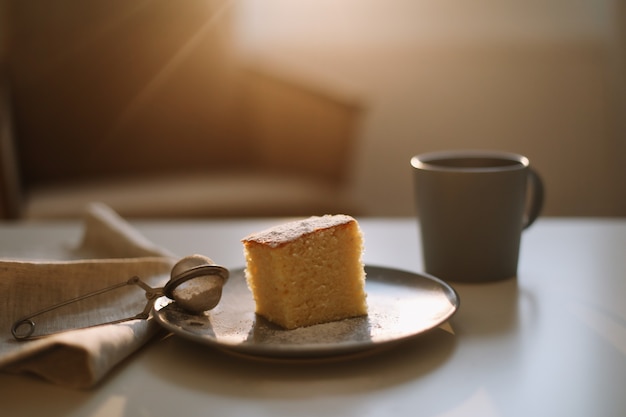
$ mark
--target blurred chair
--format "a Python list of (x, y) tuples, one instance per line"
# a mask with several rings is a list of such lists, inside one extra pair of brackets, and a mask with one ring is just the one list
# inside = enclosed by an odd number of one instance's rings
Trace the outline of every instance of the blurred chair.
[(11, 111), (9, 100), (8, 86), (5, 79), (0, 72), (0, 218), (15, 218), (20, 215), (21, 193), (17, 163), (17, 155), (15, 149), (13, 138), (13, 131)]
[(203, 1), (175, 2), (159, 0), (115, 3), (114, 8), (108, 0), (84, 2), (75, 0), (37, 1), (0, 0), (10, 23), (3, 59), (7, 83), (3, 88), (1, 155), (2, 216), (23, 219), (77, 217), (88, 202), (100, 200), (127, 217), (308, 215), (355, 210), (344, 191), (363, 106), (351, 96), (289, 78), (277, 70), (244, 64), (236, 55), (232, 45), (229, 1)]

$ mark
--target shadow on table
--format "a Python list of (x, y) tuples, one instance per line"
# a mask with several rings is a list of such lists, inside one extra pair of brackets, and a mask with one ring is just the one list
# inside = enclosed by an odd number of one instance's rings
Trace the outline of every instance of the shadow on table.
[(295, 359), (271, 359), (244, 357), (191, 342), (175, 336), (168, 337), (156, 343), (152, 348), (165, 350), (163, 354), (173, 359), (165, 363), (148, 363), (155, 375), (187, 389), (205, 392), (213, 394), (246, 398), (283, 398), (287, 399), (309, 398), (313, 395), (320, 396), (337, 396), (384, 388), (423, 377), (444, 365), (453, 354), (457, 342), (455, 336), (441, 329), (437, 328), (417, 338), (399, 343), (390, 347), (360, 354), (309, 360)]
[(520, 287), (518, 279), (514, 279), (484, 283), (474, 283), (452, 284), (460, 297), (461, 303), (458, 313), (454, 316), (453, 321), (455, 333), (459, 336), (481, 336), (496, 335), (515, 331), (519, 324), (521, 309), (527, 309), (531, 320), (536, 314), (536, 301), (531, 293)]

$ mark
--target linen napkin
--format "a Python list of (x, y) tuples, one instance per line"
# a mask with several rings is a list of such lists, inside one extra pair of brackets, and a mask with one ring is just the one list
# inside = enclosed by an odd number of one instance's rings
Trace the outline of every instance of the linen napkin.
[[(142, 281), (154, 288), (164, 285), (176, 260), (170, 252), (151, 243), (106, 205), (92, 204), (86, 210), (83, 222), (82, 238), (76, 247), (67, 248), (64, 259), (0, 259), (0, 371), (35, 374), (53, 383), (74, 388), (92, 388), (113, 368), (147, 342), (158, 330), (158, 325), (151, 320), (134, 320), (85, 328), (84, 327), (133, 316), (143, 310), (147, 303), (144, 290), (136, 286), (129, 286), (76, 303), (33, 318), (37, 330), (41, 327), (56, 330), (75, 329), (32, 340), (16, 341), (11, 334), (11, 326), (15, 320), (66, 300), (125, 281), (134, 276), (139, 276)], [(53, 255), (59, 257), (60, 251), (56, 250)]]

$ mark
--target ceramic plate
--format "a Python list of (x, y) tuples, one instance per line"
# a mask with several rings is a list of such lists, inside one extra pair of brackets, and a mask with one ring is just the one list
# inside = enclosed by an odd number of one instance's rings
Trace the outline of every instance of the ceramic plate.
[(382, 267), (366, 266), (366, 286), (368, 309), (368, 316), (349, 319), (290, 330), (285, 330), (255, 314), (255, 303), (246, 282), (243, 269), (230, 271), (230, 277), (223, 289), (222, 299), (216, 308), (201, 315), (188, 314), (166, 297), (157, 298), (153, 312), (156, 319), (163, 327), (177, 335), (198, 342), (242, 354), (278, 358), (312, 358), (354, 353), (385, 346), (415, 337), (444, 323), (456, 312), (460, 301), (453, 288), (443, 281), (432, 276)]

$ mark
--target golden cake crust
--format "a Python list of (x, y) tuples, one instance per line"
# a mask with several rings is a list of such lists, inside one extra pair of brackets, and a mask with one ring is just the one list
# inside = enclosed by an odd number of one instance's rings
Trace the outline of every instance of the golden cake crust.
[(357, 221), (349, 215), (338, 214), (340, 215), (335, 215), (313, 216), (306, 219), (288, 222), (262, 231), (251, 234), (241, 241), (245, 244), (256, 243), (273, 247), (278, 247), (294, 240), (304, 235), (320, 230), (340, 226)]

